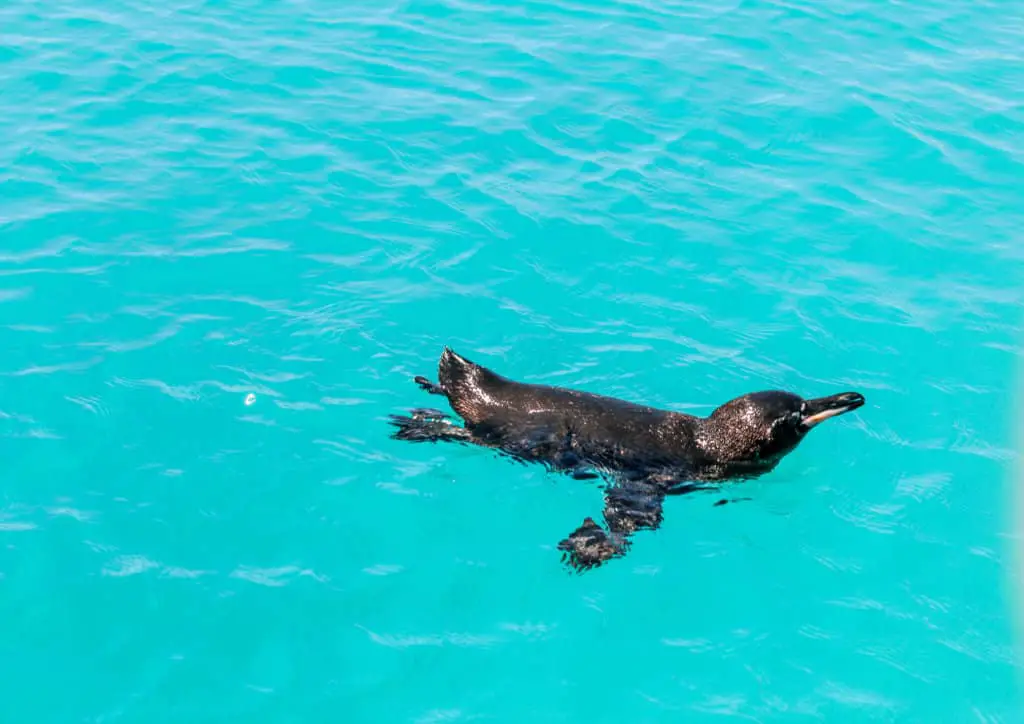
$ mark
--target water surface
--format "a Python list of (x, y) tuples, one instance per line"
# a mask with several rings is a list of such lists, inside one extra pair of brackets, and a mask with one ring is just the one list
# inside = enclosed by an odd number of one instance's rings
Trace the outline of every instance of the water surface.
[[(0, 318), (4, 484), (0, 513), (1, 689), (5, 722), (779, 721), (1020, 722), (1024, 708), (1012, 618), (1010, 479), (1021, 329), (1024, 15), (1014, 3), (604, 2), (79, 2), (41, 6), (16, 0), (0, 9)], [(638, 536), (630, 556), (584, 576), (566, 574), (554, 545), (602, 505), (600, 489), (466, 448), (409, 446), (387, 439), (386, 414), (427, 402), (409, 377), (431, 373), (444, 343), (514, 378), (562, 384), (699, 414), (749, 390), (780, 386), (810, 396), (857, 388), (869, 404), (819, 429), (773, 474), (743, 487), (751, 501), (717, 508), (698, 498), (670, 500), (662, 530)]]

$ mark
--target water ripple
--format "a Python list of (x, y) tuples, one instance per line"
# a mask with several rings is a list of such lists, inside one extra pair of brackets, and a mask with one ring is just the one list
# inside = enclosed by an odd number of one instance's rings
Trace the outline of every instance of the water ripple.
[[(8, 592), (9, 709), (17, 720), (235, 716), (248, 711), (339, 712), (372, 720), (635, 718), (713, 714), (768, 720), (788, 715), (1010, 721), (1020, 709), (1001, 589), (1008, 554), (999, 478), (1015, 454), (1006, 441), (1007, 383), (1021, 351), (1022, 23), (1006, 4), (810, 2), (433, 0), (346, 3), (85, 2), (38, 9), (18, 0), (0, 7), (0, 78), (8, 111), (0, 121), (0, 333), (7, 336), (0, 429), (7, 445), (0, 570)], [(623, 564), (584, 578), (562, 576), (552, 547), (585, 516), (600, 514), (600, 492), (460, 448), (391, 446), (381, 416), (423, 401), (408, 378), (431, 373), (444, 343), (516, 377), (580, 387), (703, 414), (735, 394), (770, 385), (816, 395), (853, 387), (870, 399), (863, 411), (820, 430), (737, 506), (673, 505), (663, 529), (639, 539)], [(597, 680), (609, 696), (586, 695)]]

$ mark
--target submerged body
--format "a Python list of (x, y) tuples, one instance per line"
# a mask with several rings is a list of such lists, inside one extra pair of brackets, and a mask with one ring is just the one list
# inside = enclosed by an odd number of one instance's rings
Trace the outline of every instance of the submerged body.
[(818, 422), (861, 406), (865, 399), (856, 392), (810, 400), (782, 391), (755, 392), (729, 401), (704, 418), (571, 389), (512, 381), (445, 348), (439, 362), (437, 384), (418, 376), (415, 381), (428, 392), (445, 396), (465, 425), (455, 426), (443, 412), (420, 408), (408, 416), (392, 416), (396, 438), (411, 441), (454, 441), (494, 448), (524, 461), (537, 462), (584, 479), (603, 473), (613, 481), (606, 491), (605, 519), (610, 536), (590, 518), (559, 545), (571, 565), (583, 570), (625, 553), (631, 532), (660, 526), (664, 496), (700, 489), (708, 482), (760, 475), (771, 470)]

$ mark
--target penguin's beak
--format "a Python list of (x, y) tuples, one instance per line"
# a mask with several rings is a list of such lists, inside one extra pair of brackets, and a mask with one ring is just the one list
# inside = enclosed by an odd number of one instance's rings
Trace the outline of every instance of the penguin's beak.
[(802, 425), (811, 428), (828, 418), (843, 414), (860, 407), (865, 403), (865, 398), (861, 394), (854, 392), (846, 392), (830, 396), (807, 400), (802, 412), (803, 416)]

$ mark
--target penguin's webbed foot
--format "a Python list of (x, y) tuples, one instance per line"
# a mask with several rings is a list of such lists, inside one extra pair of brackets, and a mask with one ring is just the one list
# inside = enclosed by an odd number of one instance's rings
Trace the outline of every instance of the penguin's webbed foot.
[(437, 410), (429, 408), (418, 408), (413, 410), (407, 415), (389, 415), (389, 423), (397, 429), (390, 435), (394, 439), (415, 442), (467, 441), (471, 439), (470, 433), (464, 428), (453, 424), (449, 415)]
[(422, 389), (430, 394), (441, 395), (445, 395), (444, 390), (437, 384), (425, 377), (420, 375), (414, 377), (414, 382)]
[(580, 573), (600, 565), (613, 558), (624, 554), (624, 546), (615, 542), (592, 518), (587, 517), (580, 527), (558, 544), (558, 549), (563, 551), (562, 561)]

